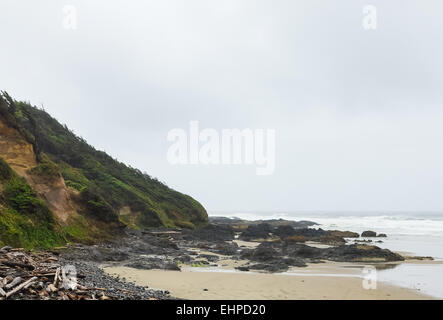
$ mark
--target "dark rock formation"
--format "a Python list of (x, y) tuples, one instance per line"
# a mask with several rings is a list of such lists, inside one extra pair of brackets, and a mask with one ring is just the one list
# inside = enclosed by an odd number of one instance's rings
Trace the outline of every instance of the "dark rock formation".
[(345, 238), (358, 238), (359, 236), (359, 234), (355, 232), (347, 231), (331, 230), (329, 231), (330, 235)]
[(306, 264), (302, 258), (298, 256), (290, 256), (284, 249), (284, 242), (277, 242), (265, 242), (260, 244), (257, 248), (244, 250), (242, 253), (241, 258), (250, 260), (252, 262), (246, 266), (242, 266), (242, 269), (261, 270), (272, 272), (280, 272), (288, 270), (290, 266), (305, 267)]
[(337, 247), (325, 249), (323, 254), (323, 258), (328, 260), (344, 262), (383, 262), (400, 261), (404, 261), (404, 258), (402, 256), (387, 249), (382, 249), (376, 246), (359, 244), (355, 244), (353, 245), (345, 245)]
[(377, 236), (376, 232), (372, 231), (366, 231), (362, 232), (361, 236), (364, 237), (375, 237)]
[(282, 249), (282, 253), (290, 257), (296, 258), (313, 259), (317, 259), (322, 257), (322, 253), (324, 249), (322, 249), (302, 244), (286, 244)]
[(274, 233), (278, 236), (282, 238), (288, 237), (291, 236), (303, 236), (307, 238), (318, 238), (331, 235), (329, 233), (329, 232), (322, 229), (303, 228), (295, 229), (289, 226), (281, 226), (276, 229)]
[(259, 262), (258, 266), (254, 264), (246, 266), (250, 269), (259, 268), (265, 270), (285, 270), (284, 265), (288, 266), (305, 266), (307, 262), (319, 262), (322, 260), (326, 260), (342, 262), (379, 262), (404, 261), (403, 257), (386, 249), (368, 245), (342, 245), (337, 247), (325, 248), (317, 248), (303, 244), (284, 241), (277, 241), (273, 242), (267, 242), (261, 243), (256, 249), (245, 249), (241, 254), (241, 259), (247, 259), (253, 262)]
[(182, 232), (184, 240), (204, 240), (213, 242), (220, 241), (226, 241), (233, 240), (235, 236), (234, 230), (231, 226), (227, 225), (220, 225), (210, 224), (210, 225), (200, 228), (193, 230), (183, 230)]
[(209, 251), (223, 255), (237, 255), (239, 250), (239, 248), (237, 244), (232, 242), (223, 242), (215, 244), (215, 247), (209, 249)]
[(268, 239), (270, 236), (270, 234), (273, 230), (271, 226), (267, 223), (262, 223), (258, 224), (252, 224), (250, 225), (241, 233), (240, 238), (242, 240), (249, 241), (259, 239)]
[(205, 259), (210, 262), (215, 262), (219, 260), (219, 257), (217, 255), (201, 254), (196, 257), (199, 258)]

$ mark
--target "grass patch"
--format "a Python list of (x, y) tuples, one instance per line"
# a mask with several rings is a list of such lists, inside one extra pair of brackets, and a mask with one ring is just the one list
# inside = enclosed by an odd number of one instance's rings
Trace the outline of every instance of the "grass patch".
[(191, 267), (206, 267), (207, 265), (201, 262), (193, 262), (191, 265)]
[(16, 247), (21, 247), (27, 249), (41, 248), (46, 249), (62, 245), (66, 243), (65, 238), (55, 230), (54, 225), (46, 222), (36, 221), (28, 217), (24, 216), (13, 210), (9, 209), (0, 209), (0, 241), (4, 244), (10, 245)]

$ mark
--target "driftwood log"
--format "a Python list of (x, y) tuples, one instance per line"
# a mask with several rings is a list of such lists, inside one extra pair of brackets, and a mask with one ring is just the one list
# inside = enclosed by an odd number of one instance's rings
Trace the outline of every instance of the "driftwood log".
[(5, 285), (5, 289), (10, 289), (19, 284), (24, 280), (20, 277), (17, 277), (13, 279), (9, 284)]
[(34, 266), (26, 263), (16, 262), (4, 260), (0, 260), (0, 263), (6, 266), (13, 267), (19, 267), (24, 268), (30, 270), (34, 270), (35, 268)]
[(36, 277), (34, 277), (24, 282), (16, 287), (12, 290), (6, 293), (6, 298), (7, 298), (18, 292), (24, 288), (24, 287), (32, 282), (38, 278)]

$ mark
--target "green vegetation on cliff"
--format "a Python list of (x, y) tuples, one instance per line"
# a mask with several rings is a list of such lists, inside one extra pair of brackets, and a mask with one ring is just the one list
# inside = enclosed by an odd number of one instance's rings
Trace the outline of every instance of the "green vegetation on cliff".
[[(126, 225), (133, 228), (158, 227), (184, 227), (193, 228), (207, 223), (207, 213), (200, 203), (190, 197), (174, 190), (149, 175), (115, 160), (104, 152), (97, 150), (88, 144), (83, 138), (79, 137), (44, 111), (24, 102), (14, 101), (4, 91), (0, 97), (0, 118), (6, 125), (19, 131), (26, 141), (32, 145), (39, 165), (31, 169), (29, 173), (50, 179), (62, 175), (67, 186), (76, 196), (80, 218), (114, 225)], [(3, 178), (2, 204), (5, 208), (1, 209), (0, 228), (6, 227), (14, 214), (20, 219), (33, 218), (43, 219), (46, 229), (51, 228), (51, 215), (43, 201), (37, 197), (31, 187), (19, 177), (2, 160), (1, 175), (10, 178)], [(86, 223), (65, 226), (63, 230), (71, 230), (71, 237), (76, 238), (73, 234), (82, 235), (88, 232), (84, 230)], [(48, 245), (57, 243), (59, 239), (48, 237)], [(0, 237), (0, 241), (13, 243), (12, 239), (4, 240)]]
[(56, 224), (52, 214), (42, 199), (38, 198), (36, 194), (23, 178), (19, 177), (9, 166), (4, 160), (0, 158), (0, 245), (6, 244), (18, 247), (30, 248), (39, 247), (47, 248), (59, 245), (65, 242), (64, 236), (56, 230)]

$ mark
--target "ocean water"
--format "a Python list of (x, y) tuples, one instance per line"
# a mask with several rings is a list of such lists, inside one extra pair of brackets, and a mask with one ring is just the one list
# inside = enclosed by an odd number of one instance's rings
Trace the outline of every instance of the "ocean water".
[(350, 212), (346, 213), (334, 212), (307, 212), (273, 213), (259, 212), (261, 213), (243, 212), (219, 213), (215, 212), (209, 215), (218, 216), (236, 217), (249, 220), (272, 219), (282, 219), (298, 221), (307, 220), (320, 224), (312, 228), (347, 230), (360, 233), (367, 230), (388, 234), (388, 238), (378, 238), (384, 243), (375, 243), (377, 246), (395, 251), (417, 256), (432, 256), (438, 263), (407, 263), (398, 265), (392, 268), (377, 271), (378, 280), (420, 291), (438, 298), (443, 298), (443, 213), (415, 212)]

